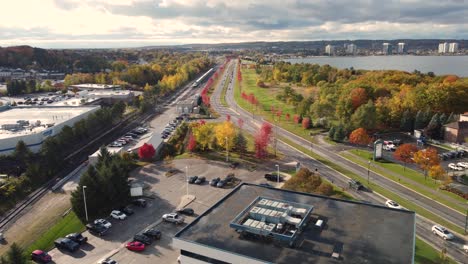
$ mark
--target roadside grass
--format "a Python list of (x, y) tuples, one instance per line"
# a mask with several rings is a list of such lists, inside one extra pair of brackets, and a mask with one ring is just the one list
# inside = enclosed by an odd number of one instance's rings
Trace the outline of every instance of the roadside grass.
[(37, 249), (46, 250), (50, 250), (54, 245), (54, 241), (58, 238), (63, 237), (68, 234), (82, 231), (85, 229), (83, 224), (81, 222), (77, 217), (73, 211), (70, 211), (67, 215), (58, 221), (56, 223), (40, 236), (40, 238), (36, 240), (31, 244), (27, 247), (26, 253), (29, 254), (33, 251)]
[[(428, 244), (422, 240), (418, 238), (416, 238), (415, 253), (415, 263), (420, 264), (436, 264), (443, 263), (443, 259), (442, 261), (440, 257), (440, 252), (432, 247)], [(448, 261), (444, 263), (457, 263), (448, 257)]]
[(226, 101), (226, 97), (227, 89), (229, 85), (230, 81), (231, 83), (232, 76), (233, 75), (229, 74), (228, 75), (225, 82), (220, 95), (220, 101), (222, 106), (227, 107), (228, 107), (228, 105)]
[[(404, 167), (399, 164), (388, 161), (381, 162), (377, 161), (371, 163), (371, 169), (376, 172), (413, 190), (439, 202), (462, 213), (466, 212), (465, 204), (466, 200), (456, 194), (438, 189), (440, 184), (436, 183), (428, 176), (429, 180), (424, 180), (424, 175), (412, 169), (408, 168), (404, 169)], [(366, 160), (372, 160), (372, 153), (366, 150), (358, 150), (350, 150), (350, 152)], [(357, 158), (352, 155), (344, 154), (340, 154), (343, 156), (362, 166), (367, 167), (368, 165), (366, 161)], [(435, 194), (424, 188), (417, 186), (405, 181), (405, 178), (410, 179), (439, 192)], [(444, 196), (450, 197), (460, 202), (462, 204), (455, 204), (451, 201), (445, 199)], [(380, 168), (384, 168), (400, 175), (402, 177), (397, 177)]]

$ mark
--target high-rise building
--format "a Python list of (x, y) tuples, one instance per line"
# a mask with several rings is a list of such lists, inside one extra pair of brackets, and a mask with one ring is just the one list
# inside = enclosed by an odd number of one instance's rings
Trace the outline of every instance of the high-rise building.
[(327, 45), (325, 48), (325, 53), (329, 55), (333, 55), (335, 51), (335, 47), (332, 45)]
[(383, 54), (387, 55), (391, 55), (392, 53), (392, 44), (388, 43), (383, 43)]
[(355, 55), (357, 51), (357, 46), (354, 44), (348, 44), (346, 47), (346, 53), (349, 54)]
[(398, 43), (397, 53), (398, 52), (400, 54), (406, 53), (407, 49), (406, 51), (406, 43)]
[(455, 53), (458, 52), (458, 45), (459, 47), (458, 43), (454, 42), (452, 43), (450, 43), (449, 46), (449, 51), (447, 52), (451, 53)]
[(444, 43), (440, 43), (438, 49), (438, 53), (445, 53), (449, 52), (449, 43), (445, 42)]

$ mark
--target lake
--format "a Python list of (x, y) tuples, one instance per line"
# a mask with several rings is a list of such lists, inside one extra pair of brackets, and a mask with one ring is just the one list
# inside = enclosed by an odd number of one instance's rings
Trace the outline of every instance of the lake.
[(296, 58), (287, 59), (283, 60), (293, 63), (309, 63), (322, 65), (327, 64), (340, 69), (353, 67), (354, 69), (377, 70), (400, 70), (409, 72), (413, 72), (415, 69), (423, 73), (426, 73), (431, 71), (438, 75), (453, 74), (463, 77), (468, 77), (468, 56), (426, 56), (397, 55), (393, 56), (373, 56), (351, 57), (318, 57)]

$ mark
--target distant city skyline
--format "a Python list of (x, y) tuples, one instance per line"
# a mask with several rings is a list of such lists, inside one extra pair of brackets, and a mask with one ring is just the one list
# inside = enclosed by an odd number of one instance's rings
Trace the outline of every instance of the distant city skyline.
[(113, 0), (16, 0), (2, 3), (2, 23), (0, 27), (0, 46), (27, 45), (46, 48), (100, 48), (133, 47), (160, 45), (232, 43), (258, 41), (289, 41), (361, 39), (468, 39), (468, 5), (462, 0), (438, 1), (431, 0), (367, 1), (338, 0), (329, 2), (281, 0), (259, 1), (254, 0), (240, 1), (211, 0)]

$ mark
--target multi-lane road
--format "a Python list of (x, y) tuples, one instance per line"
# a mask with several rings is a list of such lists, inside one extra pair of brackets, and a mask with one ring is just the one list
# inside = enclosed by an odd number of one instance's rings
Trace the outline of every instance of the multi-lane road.
[[(372, 178), (373, 183), (397, 194), (401, 197), (463, 228), (465, 224), (465, 215), (420, 194), (386, 178), (377, 174), (373, 173)], [(229, 107), (225, 107), (220, 104), (220, 99), (223, 81), (213, 94), (212, 104), (216, 111), (223, 116), (230, 115), (233, 120), (243, 119), (244, 123), (244, 128), (254, 134), (264, 120), (257, 116), (254, 116), (237, 105), (234, 99), (234, 89), (236, 80), (235, 75), (235, 71), (237, 62), (231, 61), (221, 80), (228, 81), (228, 75), (231, 75), (231, 81), (228, 87), (225, 99)], [(431, 233), (431, 229), (433, 222), (425, 218), (418, 215), (416, 223), (416, 235), (438, 249), (447, 248), (448, 255), (460, 263), (467, 263), (467, 254), (462, 250), (463, 244), (466, 244), (466, 237), (458, 233), (453, 241), (445, 241)], [(348, 178), (344, 175), (281, 141), (278, 141), (277, 148), (287, 157), (292, 158), (305, 165), (312, 168), (317, 168), (323, 177), (337, 185), (343, 187), (348, 187)], [(367, 175), (367, 168), (363, 167), (351, 162), (322, 146), (314, 144), (311, 149), (317, 154), (359, 175)], [(299, 145), (306, 146), (311, 146), (310, 142), (272, 124), (279, 137), (283, 137)], [(359, 192), (352, 195), (358, 199), (368, 201), (377, 204), (384, 204), (386, 198), (379, 194), (374, 192)]]

